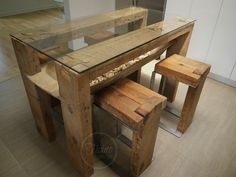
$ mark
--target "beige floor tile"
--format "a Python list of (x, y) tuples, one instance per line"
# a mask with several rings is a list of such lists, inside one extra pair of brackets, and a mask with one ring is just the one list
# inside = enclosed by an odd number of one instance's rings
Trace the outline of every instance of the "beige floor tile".
[(0, 175), (12, 168), (16, 165), (15, 160), (10, 153), (3, 143), (0, 140)]
[(236, 152), (235, 155), (234, 155), (230, 164), (226, 169), (223, 174), (222, 176), (225, 177), (235, 177), (236, 175)]
[(29, 177), (29, 176), (21, 167), (17, 166), (14, 167), (9, 169), (2, 174), (0, 176), (3, 177)]

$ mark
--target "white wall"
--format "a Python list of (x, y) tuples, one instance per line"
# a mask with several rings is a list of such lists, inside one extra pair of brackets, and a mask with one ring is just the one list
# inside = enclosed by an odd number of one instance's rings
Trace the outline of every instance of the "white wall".
[(64, 0), (53, 0), (60, 3), (64, 3)]
[(65, 15), (67, 20), (84, 17), (106, 12), (111, 11), (115, 9), (115, 0), (75, 0), (64, 0), (65, 11)]
[[(74, 19), (81, 18), (98, 14), (111, 11), (115, 9), (115, 0), (71, 0), (64, 0), (64, 4), (65, 18), (69, 21)], [(83, 47), (87, 45), (84, 41), (83, 39), (78, 39), (69, 42), (69, 47), (74, 50), (76, 50)]]
[(235, 45), (236, 37), (236, 1), (234, 0), (224, 0), (221, 10), (219, 14), (219, 17), (215, 30), (210, 47), (208, 55), (206, 61), (211, 64), (212, 64), (212, 72), (220, 75), (227, 78), (230, 78), (236, 61), (236, 49)]
[(217, 76), (216, 78), (224, 82), (235, 86), (236, 82), (231, 82), (232, 80), (236, 80), (236, 65), (236, 51), (234, 42), (236, 39), (235, 30), (236, 32), (236, 20), (234, 19), (236, 16), (236, 0), (167, 0), (166, 13), (165, 18), (169, 18), (175, 16), (180, 16), (197, 20), (195, 25), (194, 30), (190, 44), (190, 47), (188, 52), (188, 56), (192, 58), (207, 62), (212, 65), (211, 73), (214, 73), (210, 76)]
[(235, 61), (234, 69), (231, 75), (231, 79), (234, 80), (236, 80), (236, 63)]
[(0, 17), (5, 16), (13, 15), (22, 13), (31, 12), (33, 11), (45, 9), (55, 7), (56, 5), (54, 1), (52, 0), (1, 0), (0, 5)]
[(208, 52), (209, 46), (217, 21), (218, 14), (221, 6), (222, 0), (177, 0), (179, 1), (173, 0), (167, 0), (166, 13), (165, 18), (170, 18), (176, 16), (178, 16), (187, 18), (196, 19), (197, 20), (195, 24), (194, 30), (191, 41), (190, 47), (188, 52), (188, 56), (190, 56), (193, 58), (200, 60), (205, 61)]

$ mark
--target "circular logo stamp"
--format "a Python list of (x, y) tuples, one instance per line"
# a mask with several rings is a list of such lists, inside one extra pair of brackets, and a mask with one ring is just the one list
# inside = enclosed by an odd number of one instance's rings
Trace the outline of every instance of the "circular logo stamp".
[[(99, 159), (103, 161), (104, 162), (98, 161), (96, 161), (94, 165), (93, 163), (93, 168), (96, 169), (101, 169), (105, 168), (109, 166), (113, 163), (117, 156), (117, 144), (113, 137), (105, 133), (96, 132), (89, 136), (82, 142), (82, 146), (81, 153), (82, 159), (87, 165), (91, 165), (86, 158), (87, 157), (83, 154), (85, 153), (89, 153), (93, 152), (98, 158)], [(92, 140), (93, 138), (93, 142), (92, 144)]]

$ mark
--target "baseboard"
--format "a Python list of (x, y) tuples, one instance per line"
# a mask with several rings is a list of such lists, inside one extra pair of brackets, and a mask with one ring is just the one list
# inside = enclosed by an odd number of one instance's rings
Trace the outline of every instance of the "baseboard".
[(210, 78), (218, 81), (230, 86), (235, 87), (236, 87), (236, 81), (229, 79), (219, 75), (212, 73), (211, 73), (207, 76)]

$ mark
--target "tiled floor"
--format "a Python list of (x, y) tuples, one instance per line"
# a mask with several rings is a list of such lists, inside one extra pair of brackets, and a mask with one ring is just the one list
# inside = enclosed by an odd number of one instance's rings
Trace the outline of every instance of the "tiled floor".
[(62, 11), (64, 9), (60, 8), (53, 8), (55, 9), (44, 10), (25, 14), (6, 17), (0, 18), (0, 82), (7, 80), (19, 74), (19, 70), (17, 64), (12, 46), (10, 39), (9, 34), (13, 34), (19, 31), (37, 27), (53, 23), (64, 21), (64, 15)]

